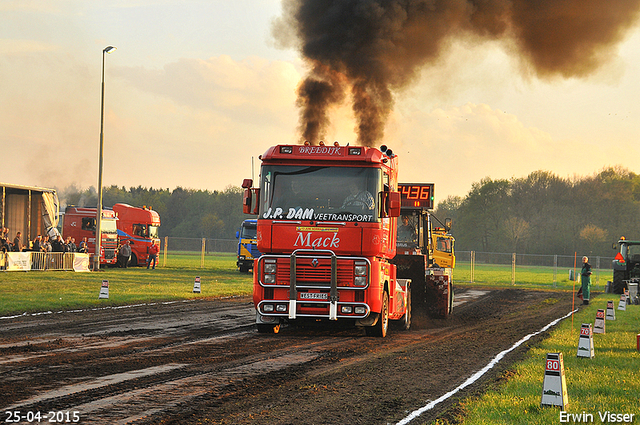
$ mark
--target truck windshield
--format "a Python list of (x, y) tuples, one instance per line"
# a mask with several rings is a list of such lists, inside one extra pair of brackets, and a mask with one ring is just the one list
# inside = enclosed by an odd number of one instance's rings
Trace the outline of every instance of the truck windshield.
[(262, 167), (261, 180), (260, 218), (269, 219), (366, 222), (378, 221), (379, 213), (379, 193), (382, 189), (381, 169), (374, 168), (337, 167), (266, 165)]
[(242, 227), (241, 238), (244, 239), (256, 239), (257, 235), (257, 229), (256, 224), (244, 224)]
[(110, 220), (103, 219), (101, 223), (101, 233), (113, 234), (117, 234), (117, 228), (116, 221), (112, 219)]

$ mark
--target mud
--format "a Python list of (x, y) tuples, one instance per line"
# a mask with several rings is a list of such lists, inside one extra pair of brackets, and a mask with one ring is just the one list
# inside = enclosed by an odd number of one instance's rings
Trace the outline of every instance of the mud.
[[(457, 291), (453, 316), (444, 321), (415, 316), (411, 331), (392, 330), (386, 339), (367, 337), (362, 329), (285, 326), (277, 335), (258, 334), (255, 329), (253, 308), (249, 298), (146, 304), (123, 308), (65, 312), (0, 319), (0, 405), (6, 421), (7, 411), (36, 412), (78, 412), (81, 424), (378, 424), (397, 423), (413, 411), (453, 389), (518, 340), (571, 311), (571, 294), (553, 292), (472, 288)], [(456, 404), (459, 399), (484, 389), (507, 374), (509, 365), (520, 358), (529, 346), (544, 337), (544, 333), (519, 347), (475, 383), (410, 423), (419, 424), (437, 420), (455, 422), (462, 414)]]

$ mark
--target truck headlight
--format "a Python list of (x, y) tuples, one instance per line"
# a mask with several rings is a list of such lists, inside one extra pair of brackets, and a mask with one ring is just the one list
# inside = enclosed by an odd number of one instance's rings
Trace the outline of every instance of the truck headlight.
[(365, 265), (356, 265), (354, 269), (354, 272), (355, 276), (365, 276), (367, 271), (367, 266)]
[(356, 276), (354, 279), (354, 284), (357, 286), (366, 286), (367, 282), (367, 280), (366, 276)]
[(268, 284), (274, 284), (276, 280), (276, 278), (274, 274), (268, 274), (264, 276), (264, 282)]
[(276, 272), (276, 264), (274, 263), (266, 263), (264, 267), (264, 272), (268, 274), (275, 274)]
[(272, 304), (264, 304), (262, 308), (264, 312), (273, 312), (274, 310), (274, 305)]
[(354, 310), (354, 313), (357, 314), (365, 314), (366, 310), (367, 309), (363, 306), (356, 306)]

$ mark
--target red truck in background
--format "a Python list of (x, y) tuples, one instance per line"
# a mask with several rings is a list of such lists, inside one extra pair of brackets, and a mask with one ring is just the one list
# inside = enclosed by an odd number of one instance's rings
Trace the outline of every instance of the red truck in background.
[(160, 241), (158, 235), (158, 231), (160, 224), (160, 218), (157, 212), (145, 206), (141, 208), (122, 203), (118, 203), (113, 206), (113, 210), (117, 215), (118, 219), (117, 224), (117, 234), (121, 244), (129, 240), (132, 252), (129, 263), (131, 266), (146, 265), (149, 256), (148, 249), (152, 243), (156, 243), (159, 247)]
[(400, 214), (401, 201), (397, 180), (397, 156), (385, 147), (340, 146), (336, 143), (332, 146), (280, 145), (269, 148), (260, 158), (262, 162), (259, 188), (254, 188), (252, 179), (244, 180), (243, 212), (257, 215), (257, 248), (264, 254), (254, 263), (253, 292), (258, 332), (277, 333), (282, 323), (294, 321), (338, 321), (364, 327), (368, 336), (386, 337), (390, 320), (407, 330), (411, 320), (411, 280), (398, 278), (395, 265), (391, 261), (396, 255), (397, 218)]
[[(88, 253), (95, 254), (96, 208), (91, 208), (68, 206), (65, 210), (62, 228), (62, 234), (64, 238), (71, 237), (75, 239), (75, 243), (78, 247), (85, 236), (87, 239)], [(103, 209), (102, 213), (101, 230), (101, 255), (100, 264), (116, 264), (117, 260), (117, 249), (118, 245), (117, 226), (117, 217), (115, 211), (108, 209)]]

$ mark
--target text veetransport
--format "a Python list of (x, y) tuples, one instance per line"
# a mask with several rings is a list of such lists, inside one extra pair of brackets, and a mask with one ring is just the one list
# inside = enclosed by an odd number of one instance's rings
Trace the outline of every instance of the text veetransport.
[(285, 215), (285, 209), (278, 207), (275, 208), (270, 208), (265, 212), (263, 213), (262, 218), (267, 219), (281, 219), (310, 220), (333, 221), (364, 222), (373, 222), (373, 214), (357, 214), (344, 212), (340, 213), (315, 213), (313, 208), (304, 209), (300, 208), (289, 208)]

